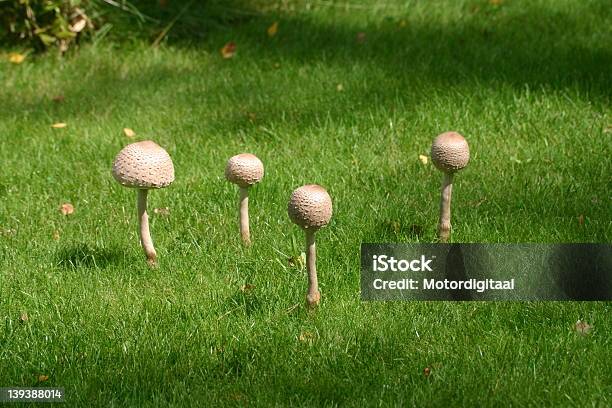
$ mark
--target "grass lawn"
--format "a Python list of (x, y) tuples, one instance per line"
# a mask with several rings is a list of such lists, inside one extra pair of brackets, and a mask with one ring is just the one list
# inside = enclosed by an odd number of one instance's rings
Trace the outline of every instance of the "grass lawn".
[[(3, 49), (0, 72), (0, 386), (65, 386), (69, 406), (362, 406), (366, 405), (483, 406), (611, 406), (612, 398), (612, 305), (608, 302), (475, 303), (425, 302), (361, 303), (359, 291), (360, 242), (434, 242), (441, 174), (417, 156), (428, 155), (432, 138), (447, 129), (462, 132), (470, 143), (473, 160), (456, 178), (453, 200), (453, 242), (611, 242), (612, 142), (612, 12), (606, 0), (466, 1), (357, 2), (290, 1), (227, 25), (209, 27), (201, 41), (170, 40), (153, 49), (145, 41), (103, 41), (62, 58), (48, 54), (10, 65)], [(177, 179), (170, 188), (149, 193), (151, 230), (160, 261), (157, 269), (148, 268), (138, 242), (135, 192), (117, 185), (110, 173), (113, 157), (127, 143), (151, 138), (167, 149), (174, 161)], [(287, 218), (286, 205), (293, 188), (310, 183), (325, 185), (334, 201), (333, 222), (318, 234), (318, 268), (323, 302), (315, 313), (305, 308), (306, 272), (295, 259), (303, 250), (303, 233)], [(244, 150), (257, 154), (267, 167), (263, 182), (250, 190), (252, 249), (242, 248), (236, 217), (238, 191), (222, 175), (227, 158)], [(593, 324), (593, 332), (581, 337), (572, 328), (578, 318)], [(238, 44), (235, 58), (223, 59), (218, 50), (230, 40)], [(64, 217), (58, 207), (69, 201), (75, 213)], [(278, 20), (278, 34), (270, 39), (265, 29)], [(124, 127), (135, 129), (135, 139), (125, 137)], [(168, 207), (169, 215), (152, 211)]]

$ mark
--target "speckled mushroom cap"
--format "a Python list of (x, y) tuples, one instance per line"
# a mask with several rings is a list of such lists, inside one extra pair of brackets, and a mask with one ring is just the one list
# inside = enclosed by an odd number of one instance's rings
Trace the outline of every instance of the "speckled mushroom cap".
[(126, 187), (143, 189), (162, 188), (166, 187), (172, 183), (175, 179), (173, 163), (168, 153), (161, 147), (152, 141), (142, 141), (125, 146), (119, 153), (114, 160), (112, 172), (114, 178), (121, 184)]
[(225, 170), (225, 176), (227, 180), (241, 187), (248, 187), (260, 182), (264, 175), (264, 167), (262, 162), (255, 155), (248, 153), (244, 153), (233, 156), (228, 161)]
[(452, 173), (462, 169), (467, 166), (470, 155), (468, 143), (463, 136), (456, 132), (450, 132), (441, 133), (434, 140), (431, 147), (431, 157), (434, 164), (439, 170), (448, 173)]
[(318, 229), (324, 226), (330, 221), (332, 214), (332, 202), (331, 198), (325, 189), (318, 185), (313, 184), (300, 187), (292, 193), (288, 206), (288, 215), (293, 222), (303, 228), (308, 229)]

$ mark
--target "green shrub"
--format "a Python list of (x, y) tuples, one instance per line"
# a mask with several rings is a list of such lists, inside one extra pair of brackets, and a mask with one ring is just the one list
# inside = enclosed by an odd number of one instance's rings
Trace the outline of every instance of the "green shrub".
[(39, 50), (43, 50), (52, 47), (57, 47), (61, 52), (65, 51), (81, 37), (93, 31), (94, 21), (90, 14), (93, 7), (89, 0), (0, 0), (0, 40), (11, 43), (20, 42)]

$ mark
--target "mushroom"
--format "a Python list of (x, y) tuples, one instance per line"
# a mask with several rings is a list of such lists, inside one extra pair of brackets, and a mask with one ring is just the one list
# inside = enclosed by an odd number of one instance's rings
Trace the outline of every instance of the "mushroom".
[(168, 153), (161, 147), (152, 141), (147, 140), (127, 145), (119, 152), (114, 161), (112, 171), (113, 177), (123, 186), (137, 189), (137, 206), (139, 219), (140, 235), (141, 244), (147, 257), (147, 262), (153, 267), (156, 263), (156, 252), (150, 235), (147, 210), (147, 197), (149, 189), (159, 189), (169, 186), (175, 179), (173, 163)]
[(452, 188), (453, 174), (467, 166), (470, 156), (468, 143), (463, 136), (456, 132), (451, 131), (440, 134), (434, 140), (431, 147), (431, 157), (435, 166), (444, 173), (441, 191), (440, 218), (438, 228), (438, 237), (441, 242), (447, 242), (450, 236), (451, 227), (450, 218), (450, 212)]
[(233, 156), (228, 161), (225, 170), (225, 176), (228, 181), (238, 185), (240, 190), (239, 203), (239, 214), (240, 230), (243, 243), (247, 246), (251, 245), (249, 224), (248, 203), (248, 189), (253, 185), (261, 181), (264, 175), (264, 168), (263, 164), (255, 155), (248, 153), (243, 153)]
[(308, 292), (306, 298), (309, 306), (313, 307), (319, 304), (320, 298), (316, 267), (316, 257), (315, 234), (320, 228), (328, 224), (332, 215), (332, 202), (331, 198), (325, 189), (318, 185), (313, 184), (303, 186), (293, 191), (288, 206), (288, 214), (290, 219), (304, 230), (306, 241), (306, 251), (307, 269), (309, 281)]

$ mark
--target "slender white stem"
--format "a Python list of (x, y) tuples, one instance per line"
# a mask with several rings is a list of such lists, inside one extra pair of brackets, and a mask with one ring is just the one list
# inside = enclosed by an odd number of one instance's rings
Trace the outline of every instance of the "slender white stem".
[(450, 236), (451, 228), (451, 203), (452, 189), (453, 173), (445, 173), (443, 178), (441, 191), (440, 214), (440, 218), (438, 228), (438, 237), (441, 242), (447, 242)]
[(239, 209), (240, 227), (241, 236), (244, 244), (247, 246), (251, 245), (249, 223), (248, 198), (248, 188), (240, 187)]
[(309, 283), (307, 297), (308, 305), (312, 307), (318, 305), (320, 298), (320, 293), (318, 287), (318, 281), (316, 267), (316, 255), (315, 232), (316, 231), (305, 229), (306, 243), (306, 256), (308, 277)]
[(156, 254), (150, 234), (149, 227), (147, 209), (147, 200), (148, 190), (144, 189), (139, 189), (138, 192), (138, 205), (137, 203), (139, 222), (141, 244), (147, 257), (147, 262), (153, 266), (156, 262)]

